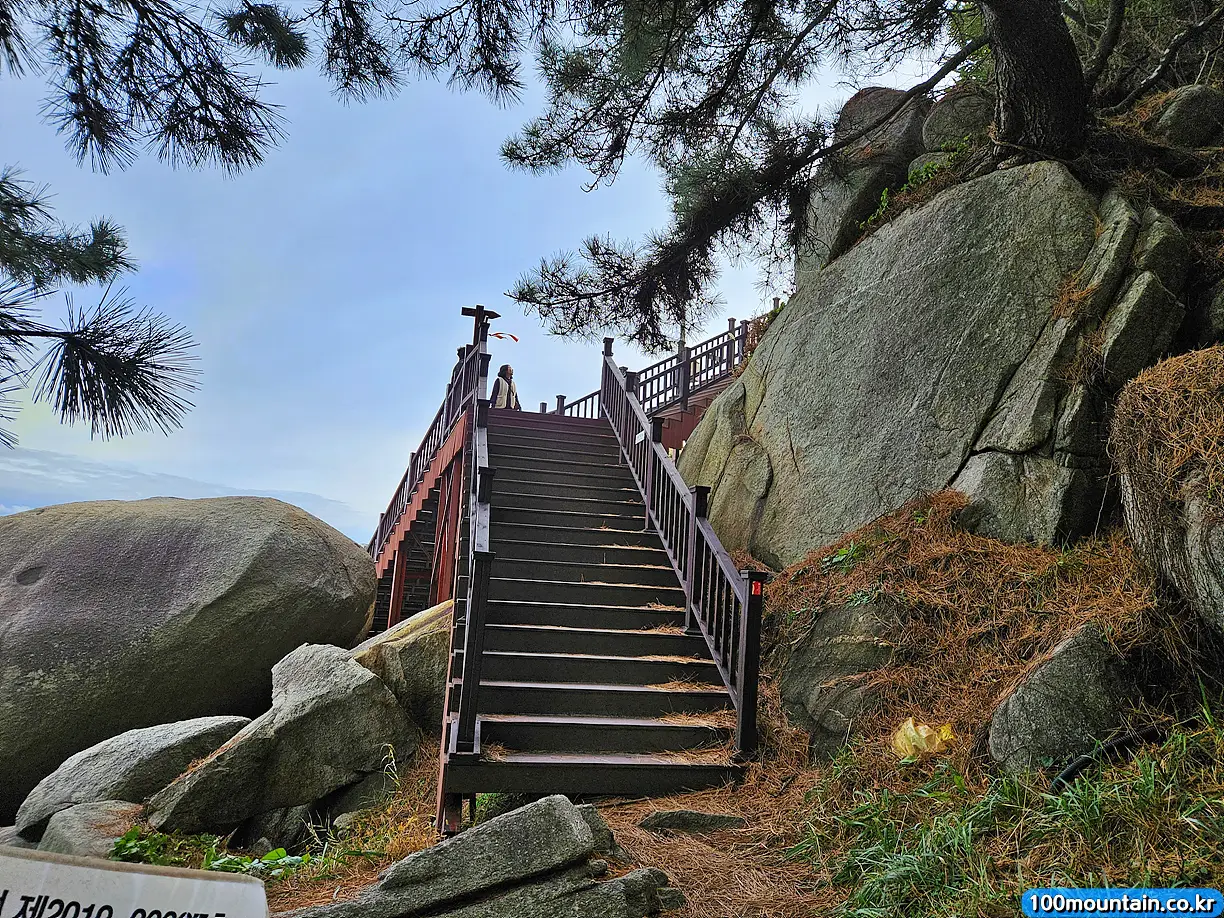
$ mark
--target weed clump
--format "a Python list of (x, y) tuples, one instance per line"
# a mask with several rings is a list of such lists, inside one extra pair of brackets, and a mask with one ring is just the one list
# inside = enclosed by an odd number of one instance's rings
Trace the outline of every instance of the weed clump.
[(1224, 380), (1224, 346), (1218, 346), (1168, 359), (1146, 370), (1123, 389), (1114, 412), (1110, 442), (1111, 453), (1126, 477), (1128, 488), (1159, 515), (1178, 514), (1177, 505), (1199, 497), (1218, 507), (1224, 503)]
[(346, 828), (315, 837), (311, 847), (315, 852), (309, 864), (293, 873), (267, 884), (269, 911), (273, 913), (352, 898), (376, 881), (380, 871), (391, 864), (436, 843), (438, 838), (432, 822), (437, 784), (437, 760), (423, 749), (410, 769), (403, 772), (391, 772), (396, 789), (391, 798), (382, 805), (360, 811)]

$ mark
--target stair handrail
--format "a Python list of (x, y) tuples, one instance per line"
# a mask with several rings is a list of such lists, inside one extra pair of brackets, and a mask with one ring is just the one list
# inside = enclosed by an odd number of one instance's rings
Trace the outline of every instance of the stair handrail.
[(464, 642), (458, 701), (458, 718), (450, 735), (448, 754), (453, 758), (480, 758), (480, 745), (478, 710), (479, 687), (482, 674), (487, 603), (494, 554), (490, 547), (491, 488), (494, 471), (489, 464), (487, 435), (490, 401), (487, 396), (489, 354), (487, 349), (488, 319), (480, 312), (476, 312), (475, 351), (478, 371), (469, 408), (475, 414), (468, 434), (469, 458), (467, 478), (470, 526), (467, 592), (463, 618)]
[(756, 752), (760, 640), (764, 573), (738, 569), (707, 520), (709, 488), (688, 487), (662, 444), (662, 418), (650, 418), (637, 397), (638, 373), (623, 373), (612, 358), (612, 339), (605, 339), (600, 398), (601, 411), (612, 425), (623, 457), (645, 501), (648, 519), (656, 531), (684, 590), (686, 631), (701, 634), (737, 710), (736, 747), (742, 757)]

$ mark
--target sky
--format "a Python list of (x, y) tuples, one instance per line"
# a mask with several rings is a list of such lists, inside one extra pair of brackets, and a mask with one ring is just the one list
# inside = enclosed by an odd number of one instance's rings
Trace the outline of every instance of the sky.
[[(79, 166), (39, 111), (48, 89), (38, 78), (0, 79), (1, 165), (20, 167), (33, 183), (49, 185), (56, 218), (80, 226), (105, 215), (123, 227), (139, 269), (122, 280), (133, 300), (186, 325), (199, 345), (199, 388), (182, 430), (103, 441), (90, 438), (87, 428), (62, 426), (47, 406), (26, 405), (11, 426), (21, 440), (17, 450), (0, 449), (0, 514), (75, 500), (262, 494), (295, 502), (364, 545), (440, 402), (458, 347), (470, 339), (471, 325), (459, 309), (479, 302), (503, 314), (492, 329), (519, 335), (519, 343), (492, 341), (492, 364), (511, 363), (524, 407), (597, 389), (601, 345), (550, 336), (503, 293), (542, 257), (573, 249), (591, 233), (634, 239), (666, 225), (669, 211), (656, 173), (631, 161), (614, 185), (585, 192), (586, 174), (576, 168), (541, 177), (509, 170), (497, 155), (502, 141), (542, 108), (542, 92), (532, 85), (519, 105), (503, 109), (478, 94), (460, 94), (432, 81), (409, 84), (393, 98), (344, 105), (315, 70), (270, 73), (266, 100), (282, 105), (289, 135), (261, 166), (232, 178), (215, 169), (175, 170), (149, 155), (121, 173), (102, 175)], [(726, 329), (726, 317), (746, 318), (762, 312), (776, 290), (759, 290), (754, 267), (728, 269), (719, 287), (725, 306), (691, 342)], [(832, 78), (808, 101), (829, 106), (847, 98), (853, 88)], [(58, 324), (65, 311), (63, 294), (45, 301), (44, 319)], [(615, 353), (629, 367), (653, 361), (620, 342)], [(99, 289), (73, 291), (76, 305), (93, 305)], [(911, 76), (902, 72), (872, 82), (898, 86)]]

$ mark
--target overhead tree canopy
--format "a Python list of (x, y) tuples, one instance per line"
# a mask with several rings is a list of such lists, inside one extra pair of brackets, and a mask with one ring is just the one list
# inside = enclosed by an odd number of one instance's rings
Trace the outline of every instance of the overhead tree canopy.
[(340, 95), (357, 99), (392, 91), (416, 76), (442, 76), (458, 89), (482, 91), (502, 103), (516, 100), (525, 84), (524, 68), (536, 63), (548, 89), (547, 108), (504, 145), (503, 156), (513, 166), (541, 172), (577, 162), (591, 172), (592, 185), (614, 181), (627, 156), (641, 156), (661, 170), (672, 205), (672, 223), (642, 241), (586, 240), (579, 253), (546, 258), (510, 294), (561, 333), (617, 331), (652, 349), (668, 345), (679, 322), (696, 322), (711, 305), (719, 252), (769, 259), (789, 254), (804, 236), (811, 170), (835, 152), (827, 113), (806, 111), (802, 93), (838, 66), (870, 74), (914, 53), (933, 61), (930, 76), (911, 95), (925, 93), (958, 68), (992, 81), (997, 95), (996, 157), (1003, 158), (1073, 157), (1086, 140), (1093, 105), (1123, 106), (1192, 64), (1214, 67), (1224, 0), (991, 0), (479, 0), (314, 0), (297, 9), (243, 0), (212, 14), (173, 0), (0, 0), (0, 53), (10, 73), (43, 72), (52, 84), (49, 111), (77, 156), (101, 169), (122, 167), (144, 148), (171, 162), (239, 170), (256, 164), (283, 134), (280, 114), (260, 98), (259, 66), (300, 67), (315, 54)]

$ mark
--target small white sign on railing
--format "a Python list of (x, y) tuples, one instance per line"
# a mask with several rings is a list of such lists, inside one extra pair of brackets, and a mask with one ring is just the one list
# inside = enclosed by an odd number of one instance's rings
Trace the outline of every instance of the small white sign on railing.
[(267, 918), (268, 910), (264, 884), (256, 878), (239, 875), (114, 862), (4, 847), (0, 849), (0, 918)]
[(639, 431), (635, 437), (633, 441), (635, 445), (641, 443), (645, 440), (647, 435), (646, 431)]

